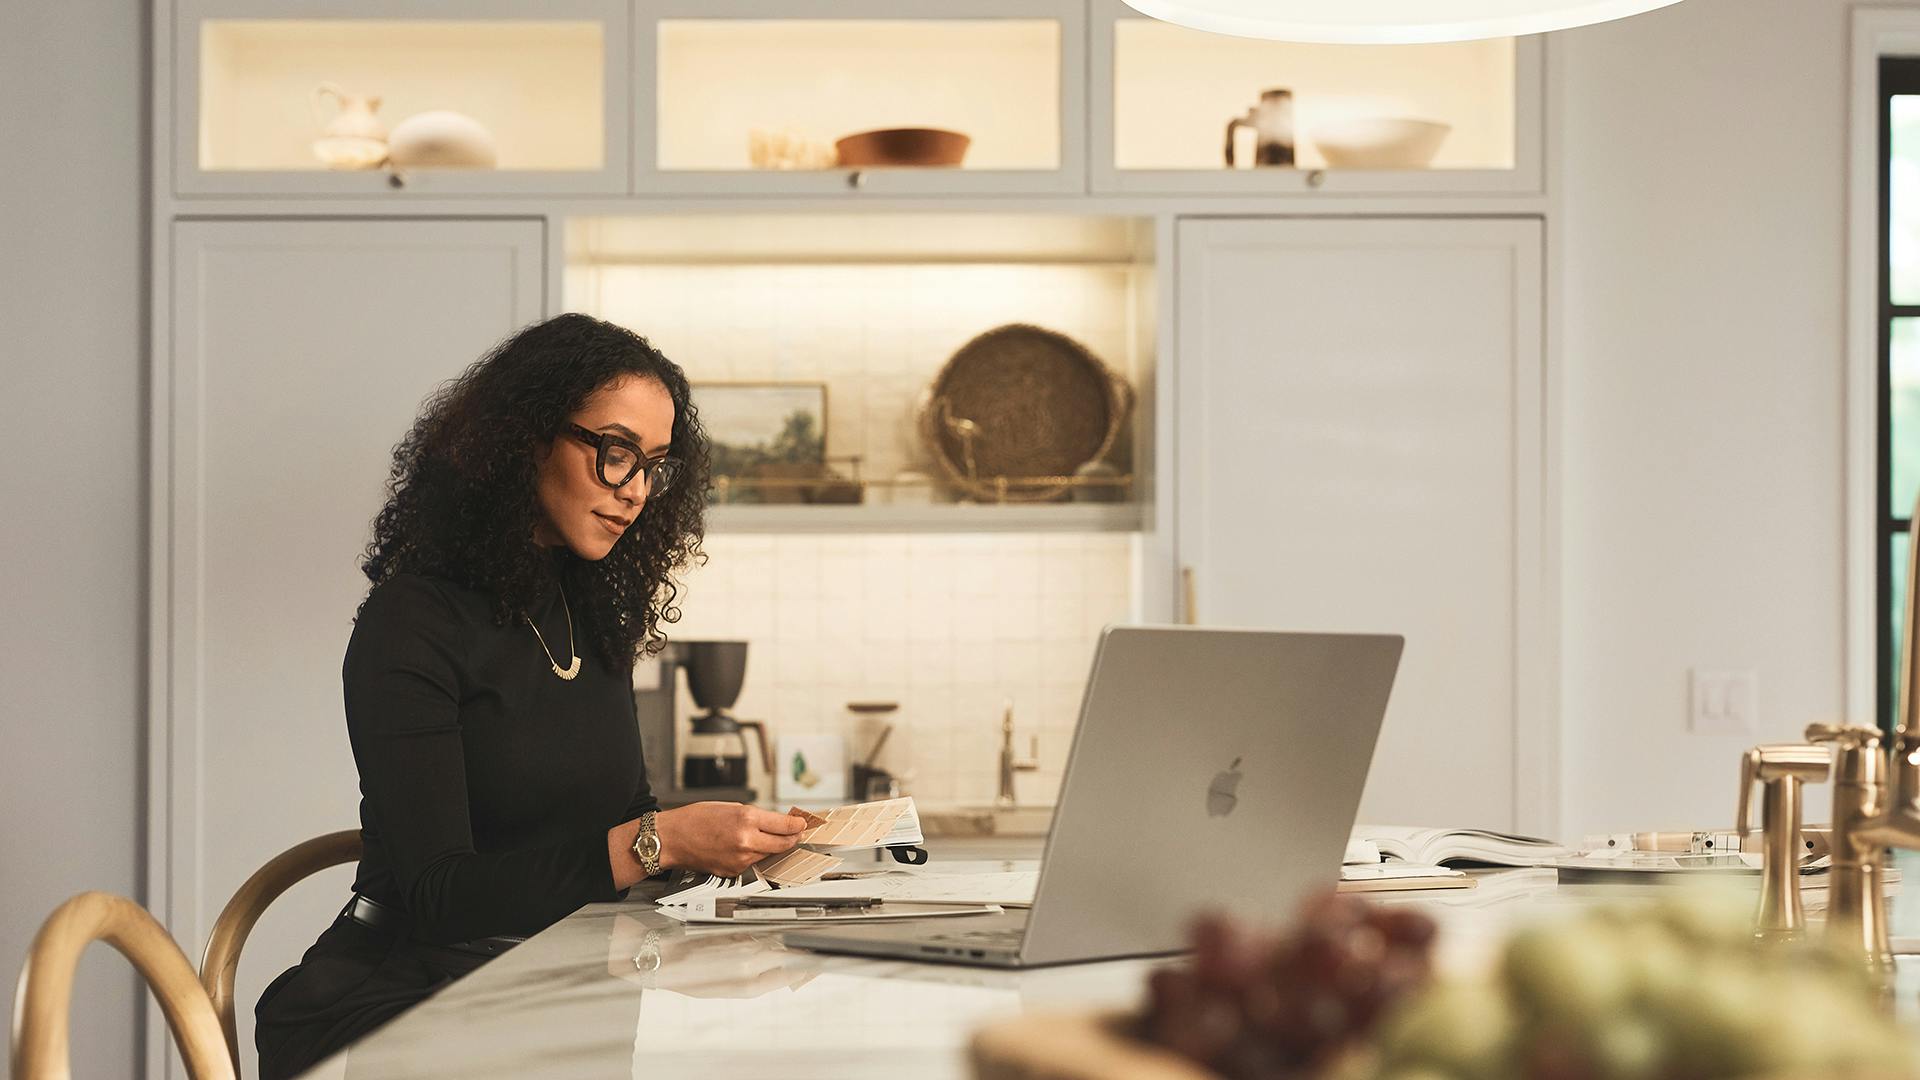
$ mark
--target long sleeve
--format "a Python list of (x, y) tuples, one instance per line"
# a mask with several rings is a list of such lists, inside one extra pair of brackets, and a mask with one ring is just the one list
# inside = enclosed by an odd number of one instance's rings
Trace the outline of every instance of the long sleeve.
[[(426, 942), (453, 942), (485, 936), (534, 933), (588, 902), (615, 898), (606, 849), (606, 824), (570, 822), (540, 845), (482, 852), (476, 845), (470, 799), (468, 734), (462, 722), (463, 695), (477, 689), (469, 684), (472, 644), (465, 639), (470, 623), (432, 580), (402, 575), (377, 587), (363, 610), (348, 651), (344, 675), (347, 724), (360, 776), (367, 841), (383, 855), (396, 897), (411, 918), (413, 937)], [(522, 716), (516, 722), (538, 725), (542, 717)]]
[[(637, 819), (642, 813), (660, 810), (659, 800), (651, 790), (650, 778), (646, 772), (643, 758), (637, 785), (622, 818), (622, 822)], [(635, 730), (638, 731), (639, 720), (636, 710), (631, 713)], [(634, 703), (630, 694), (628, 698), (630, 706)]]

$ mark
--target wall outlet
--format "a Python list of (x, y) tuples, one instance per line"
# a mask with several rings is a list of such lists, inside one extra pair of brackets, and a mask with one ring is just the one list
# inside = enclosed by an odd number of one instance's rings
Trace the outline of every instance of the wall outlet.
[(1694, 734), (1752, 736), (1757, 728), (1757, 675), (1754, 670), (1694, 669), (1690, 671), (1691, 699), (1689, 730)]

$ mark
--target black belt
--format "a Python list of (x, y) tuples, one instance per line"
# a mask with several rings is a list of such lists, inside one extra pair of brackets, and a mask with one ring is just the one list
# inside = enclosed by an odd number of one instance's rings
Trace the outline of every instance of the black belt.
[[(339, 915), (374, 930), (395, 935), (404, 934), (409, 924), (403, 913), (355, 892)], [(523, 941), (522, 937), (496, 936), (455, 943), (429, 943), (439, 947), (485, 956), (498, 956)]]

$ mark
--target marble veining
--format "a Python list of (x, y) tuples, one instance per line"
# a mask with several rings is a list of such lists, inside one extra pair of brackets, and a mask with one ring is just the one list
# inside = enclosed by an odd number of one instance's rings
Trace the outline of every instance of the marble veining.
[[(1038, 1007), (1126, 1006), (1138, 1001), (1151, 960), (1130, 960), (1014, 972), (822, 955), (785, 947), (778, 930), (688, 927), (661, 916), (647, 900), (587, 906), (467, 977), (307, 1075), (385, 1080), (416, 1077), (597, 1077), (756, 1076), (841, 1078), (966, 1076), (964, 1049), (971, 1032), (986, 1021)], [(1035, 868), (1034, 862), (951, 862), (943, 868), (954, 873)]]
[[(1162, 960), (1130, 960), (1063, 966), (1020, 972), (830, 956), (785, 947), (779, 930), (688, 927), (661, 916), (647, 900), (585, 907), (312, 1071), (308, 1077), (396, 1080), (425, 1077), (792, 1078), (855, 1080), (872, 1077), (959, 1078), (968, 1075), (964, 1050), (971, 1033), (983, 1023), (1028, 1010), (1131, 1006), (1141, 1000), (1145, 973)], [(1379, 902), (1417, 904), (1441, 921), (1438, 965), (1457, 972), (1484, 964), (1516, 923), (1563, 914), (1601, 900), (1655, 895), (1645, 886), (1557, 886), (1551, 869), (1486, 873), (1474, 890), (1374, 895)], [(950, 873), (1033, 868), (1037, 862), (956, 862), (937, 867)], [(1903, 961), (1900, 993), (1910, 1020), (1920, 972)], [(1897, 929), (1912, 933), (1916, 905), (1895, 903)]]

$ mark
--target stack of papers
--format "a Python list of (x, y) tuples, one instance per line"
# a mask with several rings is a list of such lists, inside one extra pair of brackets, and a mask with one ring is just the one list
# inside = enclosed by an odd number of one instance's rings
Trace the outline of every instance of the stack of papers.
[[(743, 921), (822, 921), (981, 913), (1031, 905), (1038, 880), (1038, 871), (967, 874), (951, 874), (899, 868), (850, 880), (823, 881), (783, 888), (763, 879), (743, 882), (712, 878), (658, 900), (661, 913), (685, 923), (733, 923)], [(815, 910), (809, 902), (874, 900), (871, 908), (855, 911)], [(780, 900), (782, 907), (758, 907), (744, 915), (734, 902), (753, 896), (756, 906)]]
[(1347, 862), (1364, 861), (1366, 846), (1370, 844), (1380, 858), (1415, 863), (1446, 865), (1461, 863), (1522, 867), (1544, 865), (1569, 857), (1572, 850), (1549, 840), (1477, 829), (1450, 829), (1360, 825), (1354, 828), (1347, 852)]

